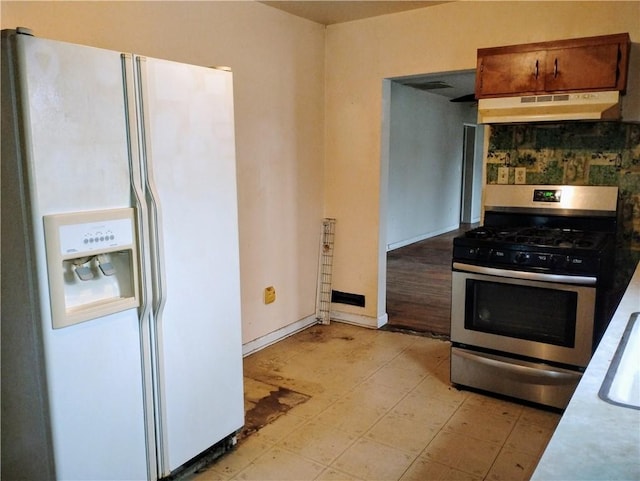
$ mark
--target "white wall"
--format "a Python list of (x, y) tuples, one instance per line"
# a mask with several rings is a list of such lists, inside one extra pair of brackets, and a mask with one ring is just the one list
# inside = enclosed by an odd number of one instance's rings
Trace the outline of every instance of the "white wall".
[[(321, 25), (295, 17), (257, 2), (189, 2), (175, 1), (112, 2), (4, 1), (0, 4), (2, 28), (29, 27), (40, 37), (54, 39), (201, 65), (227, 65), (234, 70), (234, 83), (239, 205), (243, 340), (245, 344), (314, 315), (320, 226), (323, 213), (324, 103), (324, 29)], [(263, 304), (263, 288), (272, 285), (276, 288), (277, 301), (268, 305)]]
[(466, 103), (452, 103), (445, 97), (392, 82), (390, 108), (390, 137), (386, 244), (388, 250), (393, 249), (458, 228), (460, 218), (464, 122), (473, 121), (476, 110)]
[(380, 154), (390, 141), (382, 135), (383, 116), (382, 80), (396, 77), (473, 69), (476, 65), (477, 48), (628, 32), (633, 42), (640, 42), (640, 2), (577, 1), (565, 2), (530, 1), (494, 1), (445, 3), (422, 9), (328, 26), (326, 36), (326, 59), (325, 216), (337, 218), (333, 278), (333, 289), (364, 294), (367, 300), (366, 307), (340, 305), (339, 310), (346, 316), (355, 316), (365, 324), (375, 326), (385, 322), (386, 248), (385, 204), (387, 195), (385, 183), (380, 180), (387, 173)]

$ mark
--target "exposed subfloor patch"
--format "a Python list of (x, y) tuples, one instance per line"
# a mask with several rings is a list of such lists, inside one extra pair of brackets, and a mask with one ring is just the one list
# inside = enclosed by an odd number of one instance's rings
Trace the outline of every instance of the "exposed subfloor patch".
[(310, 399), (310, 396), (305, 394), (294, 391), (285, 387), (272, 385), (250, 378), (245, 378), (245, 424), (239, 436), (239, 441), (258, 431), (265, 426), (271, 423), (294, 407), (305, 402)]

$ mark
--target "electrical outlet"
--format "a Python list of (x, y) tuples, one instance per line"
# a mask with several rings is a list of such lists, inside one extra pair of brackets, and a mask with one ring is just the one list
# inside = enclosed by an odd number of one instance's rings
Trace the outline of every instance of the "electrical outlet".
[(507, 167), (499, 167), (498, 170), (498, 176), (497, 183), (500, 184), (508, 184), (509, 178), (509, 168)]
[(265, 304), (269, 304), (275, 302), (276, 298), (276, 294), (275, 289), (273, 286), (269, 286), (264, 289), (264, 302)]
[(515, 168), (515, 184), (525, 184), (526, 182), (526, 174), (527, 170), (526, 167), (519, 167)]

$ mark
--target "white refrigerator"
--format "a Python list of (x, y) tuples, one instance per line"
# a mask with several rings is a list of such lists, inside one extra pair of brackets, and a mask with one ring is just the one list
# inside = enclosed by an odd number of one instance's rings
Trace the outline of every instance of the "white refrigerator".
[(176, 475), (195, 462), (231, 447), (244, 421), (237, 204), (232, 76), (230, 71), (183, 64), (38, 38), (19, 29), (2, 32), (2, 127), (1, 190), (2, 381), (1, 470), (3, 479), (120, 480), (158, 479)]

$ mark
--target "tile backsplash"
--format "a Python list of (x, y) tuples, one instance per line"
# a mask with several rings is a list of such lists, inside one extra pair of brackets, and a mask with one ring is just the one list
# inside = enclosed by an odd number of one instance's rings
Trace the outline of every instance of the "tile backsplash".
[(616, 275), (617, 288), (622, 289), (627, 283), (640, 256), (640, 124), (612, 122), (563, 122), (557, 123), (491, 125), (486, 165), (487, 184), (498, 183), (501, 174), (500, 182), (550, 185), (555, 184), (578, 185), (613, 185), (619, 187)]

